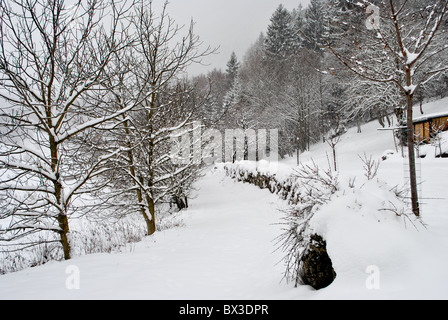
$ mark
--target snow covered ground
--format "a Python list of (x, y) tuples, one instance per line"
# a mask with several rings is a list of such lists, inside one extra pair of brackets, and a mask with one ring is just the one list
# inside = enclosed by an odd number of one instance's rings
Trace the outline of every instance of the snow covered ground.
[[(218, 172), (211, 171), (199, 184), (200, 190), (197, 199), (192, 201), (192, 208), (183, 214), (186, 227), (176, 228), (160, 232), (138, 244), (133, 252), (118, 254), (97, 254), (80, 257), (66, 262), (54, 262), (38, 267), (11, 274), (0, 276), (0, 299), (22, 298), (113, 299), (263, 299), (283, 292), (287, 287), (279, 285), (282, 271), (281, 265), (276, 265), (281, 256), (272, 253), (274, 249), (272, 240), (278, 235), (279, 226), (275, 224), (281, 215), (277, 209), (282, 205), (277, 196), (250, 186), (236, 183), (224, 177), (222, 171)], [(67, 290), (66, 281), (72, 275), (70, 267), (66, 275), (66, 269), (73, 264), (79, 272), (79, 289)]]
[[(388, 211), (377, 211), (385, 206), (393, 186), (405, 184), (405, 164), (397, 151), (381, 163), (377, 179), (370, 181), (363, 180), (363, 164), (357, 155), (365, 153), (378, 160), (387, 150), (396, 151), (391, 131), (379, 131), (377, 121), (362, 126), (362, 134), (356, 134), (356, 128), (349, 129), (336, 147), (341, 185), (345, 185), (356, 176), (355, 189), (346, 188), (337, 193), (334, 200), (316, 215), (314, 225), (325, 237), (337, 276), (333, 284), (324, 289), (316, 291), (307, 286), (294, 287), (282, 281), (283, 265), (279, 262), (284, 253), (275, 250), (274, 238), (281, 232), (279, 222), (283, 214), (279, 209), (286, 208), (286, 204), (275, 195), (251, 185), (235, 182), (224, 175), (223, 169), (210, 169), (198, 185), (197, 198), (192, 200), (190, 209), (181, 214), (186, 226), (160, 232), (137, 244), (132, 252), (113, 254), (93, 254), (62, 262), (51, 262), (41, 266), (6, 275), (0, 276), (0, 299), (205, 299), (209, 300), (220, 299), (448, 299), (448, 169), (448, 159), (425, 158), (420, 160), (423, 202), (422, 209), (422, 225)], [(326, 144), (317, 144), (300, 157), (303, 163), (312, 158), (321, 168), (327, 168), (327, 153), (331, 160), (331, 148)], [(295, 158), (280, 162), (277, 171), (278, 175), (286, 175), (295, 164)], [(425, 105), (427, 112), (434, 112), (448, 107), (448, 99)]]

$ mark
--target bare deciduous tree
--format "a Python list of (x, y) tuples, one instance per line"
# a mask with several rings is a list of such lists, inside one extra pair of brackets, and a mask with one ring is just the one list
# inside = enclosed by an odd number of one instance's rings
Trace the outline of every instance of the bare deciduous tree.
[[(181, 164), (173, 163), (170, 153), (170, 134), (187, 127), (191, 124), (193, 112), (201, 104), (200, 99), (194, 101), (190, 85), (181, 79), (187, 67), (214, 51), (209, 47), (202, 49), (202, 43), (193, 31), (193, 21), (183, 35), (182, 30), (167, 13), (168, 2), (164, 3), (160, 16), (154, 12), (151, 2), (139, 1), (135, 6), (131, 26), (135, 33), (135, 38), (126, 59), (117, 59), (115, 66), (120, 72), (110, 72), (116, 75), (112, 82), (110, 105), (114, 105), (117, 110), (123, 110), (128, 104), (137, 106), (122, 115), (121, 123), (108, 133), (114, 142), (105, 149), (106, 153), (112, 156), (109, 166), (116, 168), (114, 180), (114, 193), (125, 200), (116, 204), (138, 209), (145, 221), (148, 236), (156, 232), (156, 205), (170, 197), (185, 197), (188, 193), (190, 178), (196, 175), (197, 165), (193, 158)], [(120, 150), (117, 156), (113, 156), (116, 150)], [(188, 128), (187, 135), (192, 130)]]
[[(65, 260), (71, 258), (69, 218), (73, 215), (79, 213), (73, 204), (79, 196), (102, 187), (91, 183), (93, 179), (105, 171), (104, 162), (113, 155), (102, 156), (78, 155), (76, 139), (83, 133), (98, 126), (106, 126), (108, 121), (116, 119), (135, 106), (128, 105), (121, 109), (111, 111), (104, 105), (86, 98), (89, 92), (94, 91), (106, 95), (108, 80), (105, 76), (105, 71), (113, 56), (129, 44), (124, 19), (132, 6), (130, 2), (112, 0), (80, 1), (70, 7), (62, 0), (45, 1), (41, 0), (0, 0), (0, 96), (3, 105), (0, 115), (0, 190), (3, 202), (0, 210), (0, 219), (7, 221), (8, 227), (0, 229), (2, 240), (12, 241), (23, 239), (30, 234), (42, 231), (50, 231), (56, 233), (62, 246)], [(99, 107), (104, 112), (97, 117)]]

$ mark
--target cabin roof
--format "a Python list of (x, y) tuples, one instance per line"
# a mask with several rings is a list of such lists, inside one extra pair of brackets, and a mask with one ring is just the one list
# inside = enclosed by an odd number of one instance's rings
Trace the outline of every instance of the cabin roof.
[(448, 117), (448, 110), (446, 111), (445, 111), (434, 113), (429, 114), (417, 117), (413, 119), (413, 123), (415, 124), (419, 123), (426, 122), (433, 119), (445, 117)]

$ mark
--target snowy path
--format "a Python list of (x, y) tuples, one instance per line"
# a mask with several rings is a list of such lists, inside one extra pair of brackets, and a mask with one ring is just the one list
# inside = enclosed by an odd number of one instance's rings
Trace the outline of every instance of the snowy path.
[[(0, 277), (0, 299), (26, 298), (89, 299), (270, 299), (274, 297), (281, 298), (293, 289), (284, 283), (280, 283), (282, 276), (282, 265), (277, 263), (283, 253), (273, 251), (275, 246), (272, 240), (279, 234), (280, 226), (276, 225), (282, 214), (277, 210), (282, 204), (276, 196), (252, 186), (233, 182), (223, 176), (222, 172), (210, 173), (200, 181), (197, 199), (192, 200), (191, 207), (183, 216), (187, 227), (173, 229), (162, 232), (138, 244), (133, 252), (121, 254), (98, 254), (81, 257), (65, 262), (53, 262), (43, 266)], [(79, 272), (80, 290), (67, 290), (66, 281), (73, 273), (66, 273), (66, 268), (72, 264)]]

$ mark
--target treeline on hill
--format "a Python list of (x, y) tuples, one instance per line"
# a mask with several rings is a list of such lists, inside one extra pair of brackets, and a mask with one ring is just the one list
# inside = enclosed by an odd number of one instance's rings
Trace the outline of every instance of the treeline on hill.
[[(346, 57), (356, 57), (362, 63), (360, 56), (373, 57), (386, 48), (374, 48), (368, 41), (368, 36), (362, 35), (362, 31), (367, 32), (375, 38), (376, 30), (365, 30), (369, 16), (367, 1), (343, 0), (311, 0), (308, 8), (299, 7), (291, 11), (280, 5), (273, 14), (266, 31), (259, 36), (239, 62), (234, 52), (228, 62), (225, 72), (216, 69), (197, 78), (199, 88), (211, 88), (210, 96), (201, 108), (204, 123), (222, 129), (230, 127), (244, 129), (279, 128), (279, 152), (281, 157), (296, 155), (299, 163), (301, 152), (306, 151), (312, 143), (330, 138), (343, 132), (347, 126), (357, 125), (360, 131), (362, 123), (377, 119), (381, 126), (392, 126), (393, 114), (405, 122), (406, 100), (394, 82), (378, 82), (353, 72), (343, 65), (335, 52)], [(415, 93), (415, 103), (421, 103), (426, 99), (447, 95), (448, 76), (446, 69), (423, 83)], [(431, 10), (417, 1), (406, 1), (413, 13), (414, 32), (420, 31), (421, 24), (426, 22)], [(445, 17), (438, 45), (443, 48), (447, 42), (446, 33), (447, 21)], [(381, 1), (369, 1), (368, 3), (377, 3), (382, 11), (387, 12), (380, 6)], [(403, 1), (395, 1), (398, 8)], [(371, 70), (380, 75), (382, 70)]]

